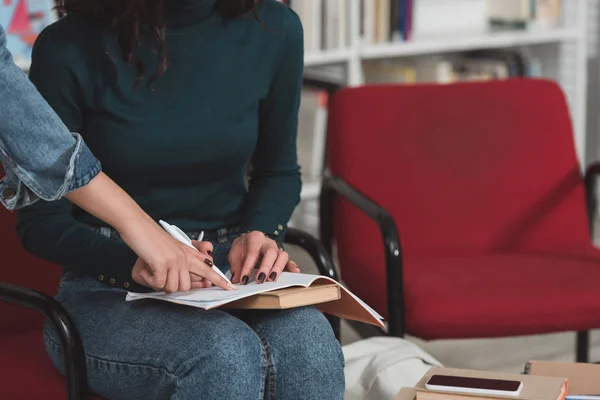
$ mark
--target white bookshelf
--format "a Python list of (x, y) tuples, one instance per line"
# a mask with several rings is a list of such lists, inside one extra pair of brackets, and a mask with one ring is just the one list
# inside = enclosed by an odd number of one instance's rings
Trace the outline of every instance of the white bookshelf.
[[(588, 37), (588, 14), (595, 10), (599, 5), (597, 0), (562, 0), (562, 20), (559, 27), (551, 29), (520, 30), (497, 32), (452, 33), (429, 37), (420, 37), (407, 41), (376, 43), (366, 43), (360, 32), (361, 20), (361, 0), (346, 0), (349, 4), (348, 15), (349, 39), (346, 48), (329, 50), (307, 51), (305, 57), (307, 69), (324, 68), (334, 66), (345, 71), (344, 75), (348, 86), (359, 86), (365, 83), (363, 61), (409, 58), (475, 50), (513, 48), (525, 49), (532, 52), (541, 63), (543, 77), (555, 80), (560, 84), (566, 94), (570, 108), (574, 127), (577, 153), (583, 168), (587, 163), (586, 156), (587, 137), (586, 133)], [(318, 198), (319, 190), (315, 190), (315, 183), (311, 182), (302, 194), (303, 201), (313, 201)], [(328, 1), (326, 0), (299, 0), (303, 1)], [(427, 0), (441, 2), (450, 0)]]
[(576, 133), (577, 150), (582, 162), (585, 151), (585, 123), (587, 68), (587, 17), (590, 5), (598, 6), (596, 2), (590, 4), (588, 0), (562, 0), (563, 16), (562, 27), (553, 29), (543, 30), (464, 34), (451, 34), (438, 37), (372, 44), (365, 44), (360, 32), (361, 5), (359, 0), (347, 0), (349, 4), (348, 22), (350, 29), (350, 44), (348, 48), (331, 50), (308, 51), (305, 56), (307, 68), (336, 65), (346, 67), (349, 86), (358, 86), (364, 84), (363, 61), (368, 60), (423, 56), (472, 50), (537, 46), (536, 50), (547, 64), (555, 64), (559, 66), (543, 65), (548, 72), (545, 76), (561, 83), (569, 99)]
[(371, 45), (359, 48), (359, 57), (364, 60), (416, 56), (466, 51), (471, 50), (491, 49), (513, 47), (576, 41), (579, 33), (573, 29), (553, 29), (555, 30), (532, 32), (504, 32), (486, 33), (478, 35), (451, 35), (443, 38), (419, 39), (407, 42), (388, 43)]
[(350, 59), (352, 54), (349, 49), (336, 49), (334, 50), (328, 50), (308, 52), (305, 55), (305, 67), (315, 67), (347, 63)]
[(493, 32), (474, 35), (452, 35), (440, 38), (419, 39), (406, 42), (390, 42), (366, 45), (360, 44), (354, 49), (342, 49), (325, 51), (308, 52), (305, 56), (305, 67), (316, 67), (345, 64), (356, 58), (363, 60), (407, 57), (485, 49), (505, 48), (557, 43), (565, 43), (578, 41), (579, 35), (579, 30), (561, 28), (542, 31), (525, 31)]

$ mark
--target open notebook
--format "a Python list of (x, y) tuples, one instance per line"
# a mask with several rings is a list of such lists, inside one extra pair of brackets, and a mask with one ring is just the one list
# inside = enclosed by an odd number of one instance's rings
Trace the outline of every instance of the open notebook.
[[(267, 282), (259, 285), (253, 278), (247, 285), (238, 285), (236, 291), (227, 291), (217, 287), (197, 289), (184, 293), (167, 294), (163, 292), (147, 293), (137, 293), (129, 292), (126, 298), (127, 302), (144, 299), (155, 299), (195, 307), (202, 308), (207, 310), (219, 307), (263, 293), (294, 287), (303, 287), (307, 288), (327, 284), (337, 284), (341, 290), (339, 299), (315, 305), (323, 312), (346, 319), (359, 321), (382, 327), (384, 327), (383, 317), (361, 300), (341, 285), (328, 277), (306, 274), (298, 274), (283, 272), (277, 282)], [(310, 296), (311, 291), (307, 290), (305, 295)]]

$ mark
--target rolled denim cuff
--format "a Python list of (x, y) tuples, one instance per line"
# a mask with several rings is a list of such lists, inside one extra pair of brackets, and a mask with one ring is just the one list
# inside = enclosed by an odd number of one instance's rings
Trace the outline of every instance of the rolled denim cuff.
[(72, 173), (66, 173), (71, 178), (66, 180), (63, 189), (63, 193), (59, 196), (62, 197), (68, 193), (85, 186), (101, 172), (101, 164), (92, 153), (80, 135), (76, 133), (72, 133), (77, 140), (77, 148), (70, 162), (70, 170), (72, 169)]
[(48, 201), (58, 200), (70, 192), (87, 185), (101, 170), (101, 164), (93, 155), (79, 134), (73, 133), (76, 142), (72, 153), (60, 180), (50, 177), (55, 174), (54, 165), (47, 178), (42, 171), (28, 171), (24, 168), (14, 163), (11, 159), (6, 157), (4, 168), (7, 176), (0, 181), (0, 203), (10, 211), (28, 206), (41, 199)]

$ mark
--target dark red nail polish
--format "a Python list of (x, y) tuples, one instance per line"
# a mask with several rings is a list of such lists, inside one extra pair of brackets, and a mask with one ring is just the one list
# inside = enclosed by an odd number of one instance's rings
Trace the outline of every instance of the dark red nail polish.
[(204, 259), (204, 263), (211, 267), (213, 266), (213, 261), (209, 259)]
[(263, 283), (266, 277), (266, 274), (261, 272), (258, 277), (257, 279), (259, 283)]
[(207, 253), (208, 255), (212, 257), (213, 254), (212, 251), (208, 250)]
[(246, 275), (242, 277), (241, 282), (244, 286), (245, 285), (248, 283), (249, 277)]
[(276, 272), (272, 272), (269, 277), (269, 278), (271, 281), (275, 281), (277, 277), (277, 273)]

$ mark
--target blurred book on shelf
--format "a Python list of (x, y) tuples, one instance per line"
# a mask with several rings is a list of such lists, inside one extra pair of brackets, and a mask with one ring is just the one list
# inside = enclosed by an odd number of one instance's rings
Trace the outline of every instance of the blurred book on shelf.
[(557, 27), (559, 25), (561, 16), (562, 0), (488, 0), (488, 18), (491, 26), (497, 28), (520, 29), (526, 29), (530, 28), (539, 29), (548, 29)]
[(331, 50), (347, 48), (350, 42), (349, 18), (350, 10), (350, 1), (346, 0), (279, 0), (292, 8), (298, 15), (303, 23), (304, 33), (305, 50), (310, 51)]
[(365, 82), (369, 84), (396, 83), (412, 84), (417, 83), (434, 83), (445, 84), (466, 81), (477, 81), (539, 76), (540, 72), (539, 61), (531, 56), (524, 50), (479, 50), (443, 56), (420, 57), (412, 59), (371, 60), (364, 62)]
[[(497, 30), (552, 29), (560, 25), (562, 10), (562, 0), (360, 0), (360, 36), (365, 44), (374, 44), (397, 41), (407, 41), (428, 38), (438, 38), (452, 35), (484, 33)], [(346, 0), (279, 0), (291, 7), (300, 17), (304, 25), (305, 39), (305, 50), (309, 52), (342, 49), (350, 47), (350, 8), (353, 2)]]

